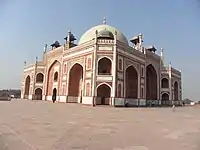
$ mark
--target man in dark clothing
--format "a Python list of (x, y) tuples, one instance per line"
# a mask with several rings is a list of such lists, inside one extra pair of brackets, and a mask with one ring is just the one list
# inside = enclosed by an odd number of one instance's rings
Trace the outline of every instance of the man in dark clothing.
[(54, 97), (53, 95), (52, 98), (53, 103), (55, 103), (56, 99), (55, 95)]

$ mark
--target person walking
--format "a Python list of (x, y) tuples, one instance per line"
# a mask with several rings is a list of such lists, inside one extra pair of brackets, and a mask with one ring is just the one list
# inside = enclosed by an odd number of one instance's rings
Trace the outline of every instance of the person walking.
[(54, 96), (52, 96), (52, 102), (55, 103), (56, 99), (56, 97)]
[(176, 107), (174, 103), (172, 107), (174, 113), (175, 111), (175, 107)]

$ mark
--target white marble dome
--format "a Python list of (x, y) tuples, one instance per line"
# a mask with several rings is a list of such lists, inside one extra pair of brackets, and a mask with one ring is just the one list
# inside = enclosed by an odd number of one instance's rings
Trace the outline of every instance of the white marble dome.
[(107, 30), (111, 32), (112, 32), (113, 35), (115, 35), (115, 30), (117, 33), (117, 40), (127, 45), (128, 45), (128, 41), (127, 39), (122, 32), (115, 28), (106, 24), (102, 24), (102, 25), (95, 26), (90, 29), (83, 34), (80, 39), (78, 44), (82, 44), (91, 40), (95, 38), (96, 29), (99, 32), (106, 29)]

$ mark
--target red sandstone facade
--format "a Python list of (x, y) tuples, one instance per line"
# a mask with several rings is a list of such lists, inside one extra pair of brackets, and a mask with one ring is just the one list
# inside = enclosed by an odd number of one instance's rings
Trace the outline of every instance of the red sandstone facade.
[(129, 46), (127, 39), (120, 31), (108, 25), (105, 24), (96, 26), (87, 31), (81, 38), (78, 44), (74, 44), (75, 39), (72, 33), (69, 32), (64, 45), (60, 45), (58, 42), (52, 43), (52, 50), (47, 50), (47, 45), (45, 47), (42, 61), (37, 60), (35, 64), (25, 67), (24, 69), (22, 85), (21, 89), (22, 93), (21, 97), (25, 99), (51, 100), (54, 99), (59, 102), (80, 103), (94, 106), (103, 104), (119, 106), (124, 104), (128, 101), (134, 105), (139, 103), (139, 99), (145, 106), (146, 100), (157, 100), (161, 104), (165, 101), (182, 100), (181, 85), (181, 72), (175, 69), (169, 64), (168, 66), (164, 66), (163, 59), (163, 50), (161, 50), (161, 54), (159, 55), (155, 53), (156, 50), (153, 46), (149, 47), (144, 47), (142, 43), (143, 41), (141, 34), (131, 39), (133, 46)]

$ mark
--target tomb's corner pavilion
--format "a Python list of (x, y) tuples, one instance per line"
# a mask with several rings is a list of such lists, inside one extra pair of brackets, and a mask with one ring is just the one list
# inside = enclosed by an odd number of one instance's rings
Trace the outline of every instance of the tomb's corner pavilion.
[(94, 106), (99, 105), (123, 106), (127, 103), (131, 105), (147, 105), (153, 101), (159, 105), (170, 104), (172, 102), (181, 102), (182, 97), (181, 82), (181, 71), (178, 70), (172, 67), (171, 63), (165, 67), (164, 62), (164, 53), (162, 48), (160, 51), (160, 55), (157, 54), (155, 46), (143, 46), (143, 35), (140, 34), (130, 39), (130, 46), (129, 42), (122, 32), (117, 29), (116, 28), (106, 24), (106, 20), (104, 19), (103, 24), (92, 27), (84, 33), (77, 44), (73, 41), (77, 40), (70, 30), (65, 38), (65, 44), (61, 45), (58, 41), (54, 41), (49, 48), (46, 44), (45, 44), (42, 61), (37, 59), (35, 63), (27, 66), (25, 62), (25, 64), (21, 89), (21, 97), (25, 99), (42, 100), (50, 101), (55, 100), (59, 102), (76, 103), (80, 103)]

